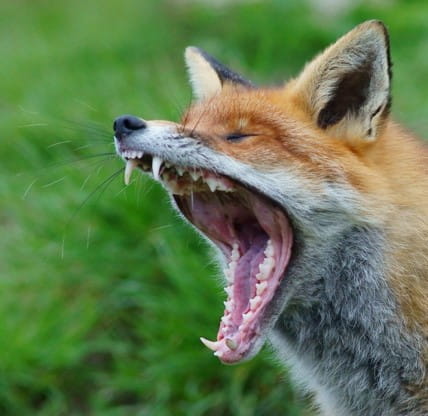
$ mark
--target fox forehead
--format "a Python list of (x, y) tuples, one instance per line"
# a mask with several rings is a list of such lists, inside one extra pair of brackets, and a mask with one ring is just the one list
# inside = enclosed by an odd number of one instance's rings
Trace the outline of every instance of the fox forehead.
[(285, 136), (288, 130), (294, 128), (296, 119), (305, 120), (305, 114), (294, 103), (286, 88), (261, 88), (255, 89), (227, 83), (217, 94), (193, 104), (186, 113), (183, 120), (188, 124), (193, 124), (193, 128), (201, 130), (207, 127), (217, 130), (221, 133), (232, 133), (236, 132), (251, 133), (250, 128), (257, 128), (263, 132), (273, 131), (281, 136)]
[[(344, 167), (349, 159), (355, 162), (355, 152), (345, 142), (328, 136), (324, 131), (316, 126), (299, 104), (299, 99), (293, 93), (293, 80), (283, 87), (275, 88), (259, 88), (255, 89), (233, 84), (227, 84), (215, 95), (195, 103), (185, 113), (181, 122), (185, 131), (196, 136), (205, 144), (222, 153), (262, 170), (270, 170), (292, 165), (294, 169), (299, 170), (308, 175), (313, 171), (317, 177), (334, 177), (339, 182), (346, 174)], [(228, 135), (241, 134), (246, 135), (245, 139), (238, 141), (228, 141)]]

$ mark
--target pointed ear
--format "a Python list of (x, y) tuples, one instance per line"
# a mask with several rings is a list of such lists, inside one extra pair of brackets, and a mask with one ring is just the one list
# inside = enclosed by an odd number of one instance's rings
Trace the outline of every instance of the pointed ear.
[(188, 46), (185, 51), (185, 59), (188, 72), (194, 95), (196, 99), (208, 98), (221, 91), (222, 88), (225, 83), (232, 83), (239, 84), (250, 87), (252, 86), (251, 82), (246, 80), (236, 73), (226, 67), (202, 50), (196, 47)]
[(375, 140), (379, 128), (389, 112), (390, 100), (391, 68), (388, 33), (383, 23), (376, 21), (368, 21), (358, 26), (340, 39), (307, 65), (297, 80), (295, 85), (297, 89), (298, 96), (302, 97), (305, 108), (311, 115), (318, 126), (323, 129), (329, 129), (329, 134), (346, 139), (371, 141)]

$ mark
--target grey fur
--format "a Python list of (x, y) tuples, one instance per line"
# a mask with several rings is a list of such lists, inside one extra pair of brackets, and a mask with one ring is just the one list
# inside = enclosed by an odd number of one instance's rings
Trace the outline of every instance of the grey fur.
[(328, 398), (318, 398), (325, 415), (380, 416), (405, 415), (420, 416), (426, 414), (406, 390), (406, 385), (422, 383), (425, 369), (420, 350), (421, 340), (407, 333), (399, 316), (395, 300), (385, 281), (383, 259), (384, 242), (380, 231), (373, 228), (355, 226), (344, 230), (332, 240), (321, 242), (319, 240), (300, 242), (298, 257), (288, 270), (285, 282), (286, 290), (295, 293), (281, 314), (270, 338), (280, 357), (294, 365), (295, 377), (299, 379), (298, 371), (305, 367), (314, 379), (312, 383), (328, 392)]

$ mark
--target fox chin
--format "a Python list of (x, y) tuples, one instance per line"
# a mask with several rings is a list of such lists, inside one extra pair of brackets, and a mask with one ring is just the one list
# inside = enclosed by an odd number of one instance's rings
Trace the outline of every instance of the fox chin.
[(125, 182), (129, 183), (133, 169), (142, 170), (163, 184), (176, 210), (218, 251), (224, 272), (225, 308), (215, 340), (200, 339), (223, 363), (234, 364), (252, 358), (266, 342), (271, 343), (279, 356), (290, 368), (295, 381), (313, 393), (321, 414), (360, 416), (428, 415), (428, 148), (391, 119), (391, 65), (388, 32), (382, 22), (368, 21), (356, 27), (309, 62), (297, 77), (278, 87), (260, 87), (229, 69), (201, 49), (187, 47), (185, 58), (195, 100), (179, 122), (147, 120), (131, 115), (119, 116), (114, 123), (116, 152), (125, 160)]

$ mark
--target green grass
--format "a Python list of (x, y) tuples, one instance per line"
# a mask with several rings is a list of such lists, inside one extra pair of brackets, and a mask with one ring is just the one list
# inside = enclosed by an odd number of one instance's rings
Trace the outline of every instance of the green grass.
[(0, 6), (0, 118), (1, 124), (0, 159), (0, 415), (232, 415), (302, 415), (302, 401), (286, 381), (286, 372), (272, 361), (270, 351), (263, 351), (256, 359), (235, 367), (224, 366), (199, 343), (198, 336), (214, 337), (221, 310), (223, 295), (215, 277), (218, 273), (203, 242), (172, 213), (162, 189), (141, 176), (124, 190), (121, 174), (105, 189), (90, 195), (105, 179), (124, 166), (118, 159), (84, 158), (99, 153), (112, 151), (111, 128), (113, 118), (126, 112), (149, 118), (177, 119), (190, 98), (182, 60), (183, 47), (198, 44), (257, 82), (276, 82), (294, 75), (307, 59), (359, 22), (369, 18), (383, 18), (390, 28), (395, 65), (394, 114), (422, 135), (427, 125), (428, 29), (428, 2), (394, 2), (392, 6), (363, 4), (338, 18), (319, 17), (300, 1), (276, 1), (224, 7), (180, 6), (180, 1), (25, 1), (3, 2)]

